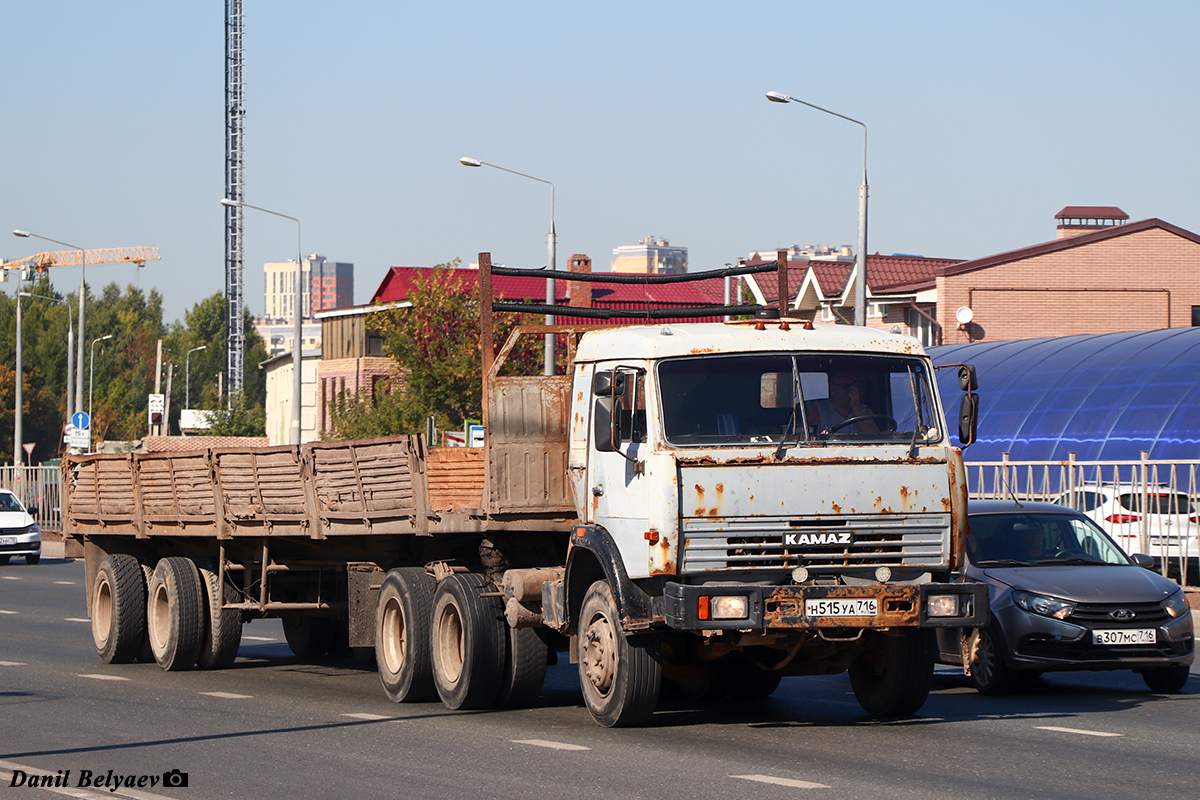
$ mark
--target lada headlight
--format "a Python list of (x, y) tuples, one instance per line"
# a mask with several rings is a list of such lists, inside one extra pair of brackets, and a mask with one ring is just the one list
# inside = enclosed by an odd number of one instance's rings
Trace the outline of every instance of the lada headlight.
[(1176, 618), (1180, 617), (1190, 609), (1182, 588), (1168, 597), (1163, 601), (1163, 605), (1168, 614), (1172, 617)]
[(1062, 620), (1069, 616), (1077, 604), (1055, 598), (1024, 591), (1013, 591), (1013, 599), (1015, 604), (1022, 609), (1031, 613)]

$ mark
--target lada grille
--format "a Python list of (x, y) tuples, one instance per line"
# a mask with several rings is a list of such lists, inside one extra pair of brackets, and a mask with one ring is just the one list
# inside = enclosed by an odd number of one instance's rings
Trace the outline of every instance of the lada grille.
[[(1127, 627), (1135, 628), (1160, 625), (1169, 622), (1171, 618), (1160, 601), (1147, 603), (1079, 603), (1066, 621), (1092, 627), (1115, 628)], [(1130, 612), (1131, 616), (1121, 612)]]
[[(880, 515), (833, 519), (759, 518), (732, 519), (710, 518), (685, 518), (682, 522), (683, 529), (681, 572), (685, 574), (737, 570), (776, 571), (802, 566), (818, 571), (849, 567), (904, 566), (943, 568), (949, 563), (949, 515)], [(818, 545), (785, 543), (785, 536), (806, 533), (809, 540), (835, 542), (849, 535), (850, 542)]]

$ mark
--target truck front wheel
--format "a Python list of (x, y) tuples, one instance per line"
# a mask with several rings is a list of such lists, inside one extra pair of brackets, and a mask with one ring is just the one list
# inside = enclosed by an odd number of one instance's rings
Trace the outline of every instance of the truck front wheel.
[(605, 727), (620, 727), (641, 724), (651, 717), (657, 705), (661, 681), (661, 668), (658, 636), (653, 634), (627, 635), (621, 625), (611, 589), (605, 581), (596, 581), (584, 596), (578, 626), (578, 661), (581, 686), (585, 703), (595, 722)]
[(850, 665), (849, 675), (854, 694), (865, 711), (873, 717), (894, 717), (915, 714), (923, 705), (931, 688), (933, 671), (933, 649), (929, 633), (919, 629), (904, 629), (894, 634), (873, 634), (875, 642)]
[(380, 679), (386, 693), (393, 702), (418, 702), (434, 699), (436, 695), (432, 672), (430, 651), (431, 610), (437, 585), (436, 580), (421, 568), (397, 568), (389, 571), (382, 582), (376, 618), (375, 653)]
[(489, 593), (485, 578), (480, 574), (458, 573), (443, 579), (439, 584), (434, 598), (431, 635), (433, 673), (437, 691), (444, 704), (451, 709), (479, 709), (491, 707), (497, 700), (506, 663), (506, 623), (500, 598)]
[(130, 663), (141, 653), (146, 634), (146, 589), (141, 565), (132, 555), (114, 553), (104, 556), (99, 565), (93, 588), (91, 622), (94, 641), (99, 658), (105, 663)]

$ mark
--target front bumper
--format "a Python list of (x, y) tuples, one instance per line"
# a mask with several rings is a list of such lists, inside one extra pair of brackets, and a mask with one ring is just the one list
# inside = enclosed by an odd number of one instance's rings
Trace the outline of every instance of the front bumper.
[[(1153, 644), (1101, 646), (1092, 643), (1092, 628), (1029, 613), (1021, 609), (1009, 606), (994, 613), (1004, 635), (1011, 667), (1044, 671), (1138, 669), (1191, 664), (1194, 659), (1194, 637), (1191, 612), (1165, 623), (1149, 626), (1157, 629), (1157, 642)], [(1108, 627), (1130, 627), (1113, 625)]]
[(23, 529), (0, 529), (0, 556), (13, 556), (40, 555), (42, 539), (40, 531), (27, 532)]
[[(922, 627), (980, 627), (990, 619), (987, 585), (974, 583), (880, 584), (857, 586), (780, 585), (754, 585), (726, 583), (695, 585), (670, 582), (664, 586), (663, 604), (667, 626), (680, 630), (739, 630)], [(873, 598), (877, 600), (877, 613), (871, 616), (808, 616), (805, 612), (805, 600), (850, 600)], [(737, 619), (703, 619), (700, 612), (704, 598), (741, 596), (746, 598), (747, 615)], [(945, 595), (956, 596), (958, 613), (954, 616), (929, 616), (931, 598)]]

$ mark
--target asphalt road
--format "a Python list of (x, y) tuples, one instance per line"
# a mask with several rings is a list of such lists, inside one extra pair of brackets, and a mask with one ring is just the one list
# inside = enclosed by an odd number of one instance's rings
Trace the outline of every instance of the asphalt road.
[[(718, 702), (703, 706), (668, 698), (648, 728), (607, 731), (593, 724), (582, 706), (574, 667), (564, 662), (552, 668), (538, 708), (517, 711), (451, 712), (439, 704), (395, 705), (386, 700), (373, 667), (348, 660), (299, 661), (290, 655), (277, 621), (248, 623), (236, 666), (226, 671), (166, 673), (153, 664), (105, 665), (96, 658), (85, 613), (83, 564), (47, 556), (36, 568), (17, 562), (0, 568), (0, 798), (43, 800), (62, 797), (203, 800), (222, 797), (273, 800), (325, 797), (400, 798), (766, 798), (1182, 798), (1200, 795), (1200, 675), (1179, 696), (1152, 695), (1132, 673), (1078, 673), (1044, 678), (1026, 693), (1005, 698), (980, 697), (954, 672), (939, 673), (929, 700), (917, 718), (884, 724), (865, 719), (844, 676), (786, 679), (775, 697), (752, 703)], [(67, 784), (56, 787), (13, 786), (22, 774)], [(188, 786), (163, 786), (163, 773), (179, 769)], [(143, 777), (143, 787), (113, 789), (112, 779)]]

